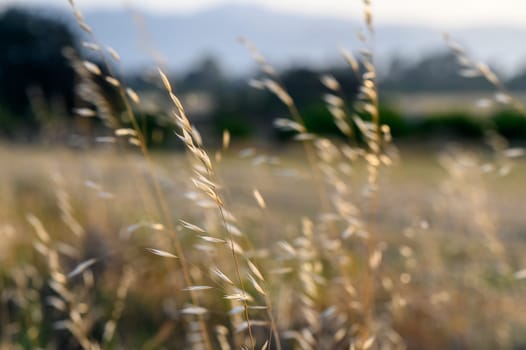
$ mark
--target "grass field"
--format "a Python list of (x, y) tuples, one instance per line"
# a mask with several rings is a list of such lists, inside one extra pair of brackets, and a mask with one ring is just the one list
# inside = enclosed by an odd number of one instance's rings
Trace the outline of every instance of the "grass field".
[[(401, 111), (405, 116), (419, 117), (431, 114), (449, 113), (452, 111), (458, 112), (460, 111), (481, 117), (485, 117), (499, 110), (497, 105), (490, 108), (481, 108), (476, 103), (485, 99), (487, 102), (493, 98), (493, 92), (482, 91), (476, 92), (470, 91), (471, 92), (415, 93), (394, 93), (387, 96), (387, 100), (396, 108)], [(514, 95), (521, 101), (526, 101), (526, 94), (523, 92), (514, 92)]]
[[(333, 140), (311, 130), (276, 72), (251, 41), (240, 39), (262, 70), (249, 85), (266, 90), (282, 102), (288, 113), (274, 125), (298, 142), (252, 149), (230, 144), (231, 133), (224, 129), (221, 147), (210, 150), (188, 115), (168, 76), (159, 68), (151, 80), (171, 102), (164, 112), (163, 126), (180, 139), (184, 150), (153, 153), (148, 148), (148, 124), (140, 122), (141, 96), (113, 74), (112, 62), (120, 59), (113, 49), (100, 46), (74, 1), (68, 1), (87, 42), (82, 44), (96, 54), (101, 67), (70, 48), (62, 50), (78, 81), (78, 97), (85, 102), (75, 109), (76, 119), (91, 125), (89, 118), (99, 118), (107, 128), (104, 138), (91, 135), (85, 144), (98, 144), (90, 150), (45, 147), (0, 146), (0, 350), (9, 349), (249, 349), (253, 350), (318, 349), (380, 350), (391, 349), (524, 349), (526, 345), (526, 269), (523, 204), (526, 197), (524, 149), (511, 147), (491, 121), (475, 132), (484, 145), (448, 144), (442, 139), (431, 139), (431, 147), (410, 140), (398, 151), (380, 104), (374, 55), (375, 31), (371, 1), (363, 0), (363, 47), (358, 58), (343, 50), (343, 56), (361, 83), (352, 101), (343, 101), (347, 94), (334, 76), (327, 74), (319, 78), (327, 92), (321, 97), (342, 137)], [(464, 74), (483, 77), (495, 87), (494, 102), (523, 113), (526, 107), (512, 97), (487, 65), (473, 61), (457, 43), (446, 39)], [(52, 125), (39, 136), (53, 140)]]
[[(237, 266), (225, 245), (224, 224), (215, 206), (194, 189), (189, 157), (177, 152), (153, 155), (151, 165), (134, 152), (113, 150), (83, 151), (3, 147), (0, 151), (2, 167), (0, 186), (0, 288), (0, 316), (1, 348), (75, 348), (76, 342), (85, 348), (198, 348), (203, 341), (198, 322), (202, 315), (215, 347), (227, 348), (225, 342), (249, 347), (241, 304), (248, 300), (252, 333), (259, 349), (268, 337), (271, 321), (283, 348), (345, 348), (362, 334), (359, 326), (367, 316), (364, 305), (369, 304), (374, 335), (362, 348), (459, 349), (518, 349), (526, 343), (525, 294), (522, 269), (526, 266), (522, 202), (526, 194), (523, 176), (526, 164), (518, 159), (509, 175), (503, 176), (484, 165), (487, 153), (448, 152), (440, 156), (402, 150), (392, 166), (381, 169), (376, 204), (363, 191), (367, 181), (364, 163), (340, 165), (339, 172), (347, 177), (344, 204), (332, 197), (330, 208), (325, 208), (316, 191), (317, 184), (301, 150), (228, 150), (214, 166), (230, 230), (239, 242), (238, 260), (249, 260), (255, 265)], [(180, 240), (200, 307), (190, 297), (178, 259), (170, 259), (176, 253), (175, 240)], [(378, 253), (368, 256), (367, 238), (374, 233)], [(251, 297), (235, 298), (240, 282)], [(367, 269), (367, 261), (382, 260), (377, 270)], [(155, 183), (159, 184), (164, 204), (155, 195)], [(166, 222), (162, 207), (167, 208), (170, 222)], [(238, 267), (242, 279), (235, 281)], [(349, 220), (343, 223), (342, 211)]]

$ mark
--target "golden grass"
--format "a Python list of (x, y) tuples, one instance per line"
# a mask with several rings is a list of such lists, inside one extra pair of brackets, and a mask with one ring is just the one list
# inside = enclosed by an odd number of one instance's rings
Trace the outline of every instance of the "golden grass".
[[(221, 332), (229, 332), (224, 339), (212, 332), (213, 346), (237, 339), (249, 326), (238, 311), (239, 301), (250, 295), (248, 309), (258, 347), (269, 339), (263, 330), (269, 327), (264, 298), (271, 298), (276, 326), (285, 349), (307, 341), (303, 332), (307, 326), (319, 346), (338, 348), (353, 338), (345, 327), (360, 314), (360, 302), (347, 296), (359, 295), (363, 277), (361, 232), (350, 233), (344, 256), (336, 238), (329, 235), (315, 192), (303, 190), (312, 186), (307, 165), (299, 159), (300, 149), (274, 155), (273, 165), (254, 162), (261, 154), (241, 159), (236, 150), (226, 154), (216, 167), (230, 212), (236, 217), (235, 225), (251, 243), (248, 247), (241, 240), (238, 257), (249, 260), (240, 273), (245, 277), (245, 292), (236, 288), (231, 257), (220, 249), (228, 238), (220, 238), (221, 224), (213, 214), (185, 198), (195, 194), (188, 169), (189, 161), (184, 155), (154, 155), (155, 167), (180, 237), (195, 285), (186, 286), (176, 263), (162, 257), (175, 254), (157, 217), (155, 200), (147, 190), (150, 186), (144, 176), (144, 161), (135, 154), (104, 151), (79, 153), (70, 151), (2, 148), (1, 161), (10, 165), (2, 174), (1, 233), (3, 241), (1, 258), (4, 293), (2, 332), (7, 345), (23, 342), (25, 330), (46, 334), (47, 346), (69, 339), (63, 332), (48, 328), (65, 316), (48, 308), (40, 318), (25, 309), (40, 303), (58, 308), (90, 306), (89, 313), (78, 318), (75, 336), (85, 348), (117, 346), (188, 346), (190, 328), (181, 334), (177, 325), (189, 327), (187, 318), (203, 314), (209, 330), (221, 325)], [(509, 177), (486, 176), (475, 183), (464, 183), (441, 167), (436, 160), (411, 154), (379, 179), (381, 199), (375, 219), (382, 257), (374, 255), (372, 265), (381, 263), (375, 299), (377, 318), (389, 316), (391, 332), (380, 323), (376, 332), (394, 339), (400, 337), (409, 348), (444, 348), (456, 343), (466, 348), (509, 348), (522, 342), (521, 333), (525, 325), (522, 280), (515, 280), (512, 273), (524, 266), (520, 199), (525, 195), (520, 174), (526, 165), (520, 161)], [(60, 255), (59, 264), (46, 265), (33, 246), (39, 240)], [(38, 238), (25, 216), (30, 212), (40, 221), (50, 238)], [(488, 232), (473, 210), (500, 221)], [(61, 281), (67, 289), (53, 292), (42, 290), (50, 278)], [(82, 238), (74, 233), (63, 206), (86, 232)], [(367, 178), (363, 166), (356, 166), (351, 184), (358, 185)], [(484, 190), (491, 203), (474, 203), (470, 193)], [(497, 233), (502, 252), (492, 250), (486, 232)], [(20, 297), (23, 301), (17, 313), (5, 313), (7, 305)], [(185, 304), (190, 290), (198, 295), (201, 306)], [(96, 336), (97, 327), (107, 328), (106, 336)], [(69, 292), (80, 297), (68, 305)], [(33, 344), (45, 346), (37, 336)], [(256, 197), (264, 197), (264, 208)], [(344, 276), (339, 263), (348, 269)], [(338, 225), (343, 235), (346, 227)], [(148, 253), (158, 248), (158, 255)]]
[[(275, 94), (289, 110), (292, 120), (278, 120), (275, 126), (295, 133), (304, 151), (267, 152), (232, 149), (229, 131), (223, 133), (223, 147), (211, 156), (165, 74), (159, 69), (159, 82), (173, 103), (170, 113), (173, 128), (186, 148), (186, 154), (151, 154), (132, 107), (141, 103), (140, 95), (114, 77), (106, 55), (118, 61), (115, 50), (101, 50), (84, 19), (71, 0), (76, 19), (92, 41), (84, 44), (99, 54), (105, 69), (79, 58), (71, 49), (65, 51), (81, 81), (80, 95), (96, 108), (76, 110), (83, 117), (100, 116), (114, 135), (101, 138), (110, 146), (86, 152), (58, 149), (0, 148), (0, 162), (6, 166), (0, 177), (0, 235), (2, 242), (0, 260), (0, 347), (99, 349), (103, 348), (280, 349), (378, 349), (511, 348), (523, 345), (525, 326), (523, 239), (520, 206), (525, 194), (520, 175), (509, 175), (513, 165), (520, 174), (522, 150), (510, 149), (504, 140), (489, 129), (490, 152), (451, 149), (436, 159), (400, 153), (393, 147), (389, 127), (382, 124), (374, 61), (374, 22), (369, 0), (365, 0), (363, 44), (360, 63), (348, 52), (344, 56), (362, 82), (356, 104), (346, 105), (339, 83), (328, 75), (320, 78), (329, 91), (324, 98), (336, 124), (348, 140), (333, 140), (309, 133), (295, 104), (272, 67), (249, 41), (243, 41), (263, 70), (264, 78), (251, 84)], [(122, 128), (123, 120), (115, 114), (92, 76), (101, 76), (118, 90), (130, 128)], [(475, 64), (463, 56), (466, 63), (496, 85), (501, 101), (506, 91), (486, 65)]]

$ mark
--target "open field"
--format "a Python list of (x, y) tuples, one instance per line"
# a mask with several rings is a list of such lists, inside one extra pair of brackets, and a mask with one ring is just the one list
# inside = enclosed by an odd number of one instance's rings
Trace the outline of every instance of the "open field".
[[(194, 188), (190, 159), (182, 153), (154, 154), (150, 164), (134, 152), (109, 150), (83, 152), (58, 149), (1, 148), (0, 155), (3, 166), (0, 182), (0, 328), (1, 348), (75, 348), (78, 342), (85, 348), (198, 348), (203, 340), (198, 323), (204, 320), (214, 348), (226, 348), (226, 343), (249, 346), (242, 310), (245, 298), (235, 298), (240, 282), (248, 295), (252, 334), (259, 350), (272, 330), (285, 348), (348, 348), (350, 340), (363, 338), (359, 325), (370, 316), (375, 338), (369, 348), (452, 349), (518, 349), (526, 343), (526, 307), (523, 269), (526, 265), (523, 210), (526, 163), (517, 159), (510, 174), (502, 176), (485, 165), (486, 154), (455, 152), (440, 156), (401, 151), (392, 166), (380, 169), (379, 188), (374, 198), (365, 194), (367, 179), (362, 162), (334, 164), (345, 181), (341, 184), (317, 182), (301, 150), (229, 150), (214, 162), (216, 185), (224, 203), (222, 212)], [(193, 289), (186, 284), (176, 241), (182, 246)], [(228, 247), (225, 227), (239, 242), (234, 259)], [(330, 196), (329, 207), (318, 195), (319, 187)], [(368, 243), (373, 235), (378, 251), (368, 252)], [(346, 187), (337, 197), (331, 185)], [(247, 267), (239, 261), (254, 262)]]
[[(77, 35), (67, 24), (10, 8), (0, 18), (3, 31), (0, 77), (0, 350), (39, 349), (92, 350), (111, 349), (271, 350), (526, 349), (526, 222), (524, 218), (526, 159), (526, 105), (508, 91), (524, 86), (524, 73), (502, 80), (488, 64), (479, 61), (448, 33), (443, 38), (451, 53), (409, 64), (396, 58), (390, 65), (388, 77), (377, 71), (377, 27), (371, 0), (363, 0), (363, 22), (356, 34), (350, 25), (349, 36), (357, 35), (361, 46), (340, 50), (348, 67), (275, 69), (249, 37), (238, 40), (260, 69), (244, 82), (224, 74), (218, 61), (209, 56), (185, 73), (169, 68), (182, 57), (200, 27), (225, 29), (209, 20), (196, 26), (184, 20), (177, 24), (185, 40), (175, 40), (170, 30), (163, 30), (180, 54), (162, 59), (141, 14), (130, 7), (138, 33), (122, 32), (138, 42), (155, 67), (121, 72), (121, 54), (103, 41), (73, 0), (69, 0)], [(287, 49), (283, 31), (259, 19), (256, 24), (270, 33), (268, 41)], [(329, 19), (301, 30), (309, 38), (331, 23)], [(106, 19), (110, 32), (120, 32), (120, 21)], [(450, 79), (455, 90), (429, 95), (448, 87)], [(248, 23), (248, 12), (233, 24)], [(456, 91), (492, 91), (478, 95)]]
[[(456, 92), (451, 92), (395, 93), (387, 94), (386, 99), (392, 106), (402, 112), (404, 116), (416, 118), (432, 114), (459, 112), (465, 112), (478, 117), (485, 117), (499, 110), (498, 106), (493, 105), (481, 107), (481, 103), (493, 100), (495, 92), (480, 91)], [(512, 95), (521, 101), (526, 101), (526, 93), (521, 91), (517, 92), (513, 92)]]

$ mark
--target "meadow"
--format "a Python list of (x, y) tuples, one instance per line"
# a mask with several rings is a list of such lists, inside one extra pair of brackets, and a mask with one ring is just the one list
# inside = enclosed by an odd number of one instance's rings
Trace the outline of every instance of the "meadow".
[[(369, 348), (442, 349), (446, 348), (513, 349), (524, 345), (524, 273), (518, 270), (525, 265), (522, 208), (524, 193), (523, 179), (526, 163), (518, 160), (508, 176), (487, 170), (486, 152), (448, 151), (439, 157), (406, 149), (379, 176), (378, 206), (369, 214), (369, 201), (362, 189), (368, 178), (361, 162), (346, 169), (355, 206), (343, 209), (355, 216), (353, 224), (343, 223), (336, 212), (325, 212), (315, 190), (316, 186), (301, 148), (281, 149), (232, 148), (224, 152), (216, 167), (228, 215), (236, 218), (228, 228), (243, 236), (241, 257), (258, 265), (241, 269), (251, 308), (258, 349), (269, 337), (267, 310), (270, 304), (282, 348), (347, 348), (358, 332), (364, 293), (374, 293), (374, 342)], [(103, 149), (85, 152), (62, 149), (40, 149), (3, 146), (1, 153), (2, 164), (10, 164), (2, 170), (1, 264), (2, 286), (1, 313), (2, 348), (76, 348), (78, 342), (85, 348), (191, 348), (192, 314), (187, 314), (189, 293), (174, 253), (173, 236), (164, 226), (143, 156), (128, 150)], [(192, 278), (201, 283), (195, 286), (214, 348), (247, 341), (239, 300), (226, 298), (234, 275), (234, 264), (222, 237), (224, 226), (215, 206), (195, 191), (189, 157), (179, 152), (153, 155), (152, 163), (169, 213), (181, 241)], [(374, 222), (376, 243), (383, 259), (374, 279), (374, 292), (368, 290), (366, 234), (362, 220)], [(115, 334), (106, 330), (113, 322)], [(372, 217), (357, 218), (362, 212)], [(57, 261), (49, 255), (54, 250)], [(254, 197), (255, 188), (261, 196)]]
[[(212, 145), (198, 132), (166, 73), (159, 67), (152, 78), (170, 102), (164, 123), (180, 140), (181, 148), (152, 151), (148, 147), (147, 126), (140, 123), (141, 94), (121, 83), (108, 61), (119, 61), (116, 51), (99, 46), (74, 2), (70, 1), (80, 28), (87, 34), (83, 45), (100, 56), (98, 64), (83, 58), (71, 48), (62, 50), (76, 73), (79, 97), (87, 102), (74, 110), (80, 120), (96, 119), (107, 128), (88, 148), (70, 148), (42, 143), (39, 147), (7, 144), (0, 146), (0, 349), (416, 349), (520, 349), (526, 347), (526, 321), (523, 199), (526, 194), (524, 149), (508, 142), (491, 122), (484, 123), (483, 144), (446, 141), (431, 146), (411, 141), (397, 145), (382, 117), (374, 56), (374, 26), (370, 1), (364, 1), (363, 45), (359, 59), (344, 51), (343, 56), (361, 84), (354, 101), (345, 101), (341, 85), (330, 73), (319, 77), (327, 93), (321, 97), (340, 136), (319, 135), (309, 130), (295, 102), (273, 69), (250, 41), (241, 39), (262, 70), (250, 86), (273, 93), (289, 112), (286, 118), (276, 118), (275, 127), (291, 136), (289, 143), (254, 145), (234, 139), (228, 130), (223, 131), (221, 145)], [(472, 61), (457, 44), (448, 41), (465, 75), (482, 77), (495, 86), (494, 104), (524, 112), (526, 108), (512, 97), (488, 66)], [(111, 103), (118, 96), (120, 111)], [(112, 93), (100, 87), (103, 80)]]

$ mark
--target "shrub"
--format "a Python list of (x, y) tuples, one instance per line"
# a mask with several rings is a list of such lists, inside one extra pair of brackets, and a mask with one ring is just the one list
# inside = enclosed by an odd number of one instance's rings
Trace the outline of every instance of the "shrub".
[(510, 139), (526, 139), (526, 116), (518, 112), (509, 110), (505, 110), (497, 113), (493, 117), (492, 115), (492, 120), (498, 132), (503, 136)]
[(320, 103), (312, 104), (300, 110), (302, 116), (306, 127), (309, 132), (318, 134), (341, 135), (333, 120), (333, 118), (327, 108), (326, 105), (321, 102)]
[(484, 127), (482, 122), (478, 121), (467, 113), (461, 112), (453, 112), (451, 113), (437, 114), (429, 116), (429, 117), (417, 123), (416, 128), (418, 135), (423, 137), (432, 136), (441, 136), (465, 139), (481, 139), (484, 134)]
[(254, 130), (246, 119), (234, 113), (223, 112), (219, 112), (215, 119), (215, 129), (219, 135), (224, 130), (228, 130), (233, 137), (240, 138), (247, 138), (252, 135)]
[(388, 106), (380, 106), (379, 110), (381, 123), (390, 126), (392, 137), (402, 137), (409, 136), (412, 132), (410, 123), (405, 119), (404, 119), (399, 111)]

